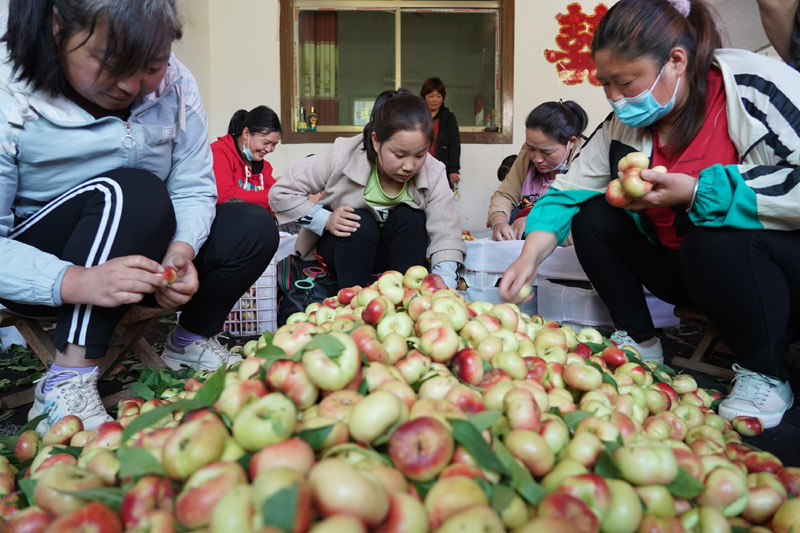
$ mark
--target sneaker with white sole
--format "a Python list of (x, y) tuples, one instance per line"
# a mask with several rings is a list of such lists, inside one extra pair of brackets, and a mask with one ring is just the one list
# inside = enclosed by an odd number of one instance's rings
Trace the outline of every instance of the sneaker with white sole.
[(637, 351), (640, 357), (644, 362), (653, 361), (660, 365), (664, 363), (663, 351), (660, 339), (656, 338), (656, 343), (648, 347), (642, 347), (629, 336), (626, 331), (615, 331), (610, 338), (611, 341), (615, 342), (617, 346), (621, 348), (625, 346), (631, 347)]
[(201, 339), (183, 347), (176, 347), (172, 342), (173, 337), (171, 332), (167, 338), (161, 358), (168, 367), (174, 370), (178, 370), (182, 367), (189, 367), (195, 370), (203, 370), (214, 371), (223, 366), (228, 366), (243, 359), (239, 356), (230, 352), (218, 342), (217, 336)]
[[(29, 411), (28, 416), (29, 421), (42, 414), (47, 414), (46, 418), (38, 423), (36, 430), (41, 436), (65, 416), (72, 414), (82, 419), (84, 430), (91, 431), (103, 423), (114, 420), (106, 411), (98, 394), (97, 383), (99, 376), (99, 370), (84, 374), (69, 370), (52, 373), (41, 379), (35, 389), (35, 397), (33, 405)], [(56, 383), (48, 393), (42, 393), (47, 378), (62, 374), (74, 374), (74, 376)]]
[(730, 421), (737, 416), (750, 416), (760, 418), (765, 428), (772, 428), (779, 424), (785, 412), (793, 405), (794, 397), (790, 384), (768, 376), (745, 369), (735, 363), (732, 367), (735, 373), (732, 389), (720, 404), (718, 409), (719, 415)]

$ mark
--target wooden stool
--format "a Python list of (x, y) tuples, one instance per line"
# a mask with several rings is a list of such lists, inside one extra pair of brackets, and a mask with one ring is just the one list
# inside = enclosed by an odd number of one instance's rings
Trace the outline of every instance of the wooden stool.
[[(173, 311), (173, 309), (133, 305), (117, 325), (116, 334), (109, 347), (106, 356), (98, 361), (101, 378), (114, 370), (130, 350), (146, 365), (156, 368), (166, 366), (161, 358), (143, 337), (155, 320)], [(0, 327), (15, 326), (32, 350), (45, 366), (49, 367), (55, 359), (56, 350), (50, 337), (43, 329), (40, 321), (55, 322), (55, 317), (35, 318), (18, 315), (7, 309), (0, 309)], [(0, 407), (10, 409), (32, 402), (34, 397), (34, 388), (9, 395), (0, 398)]]
[(701, 372), (724, 379), (732, 379), (735, 373), (729, 368), (718, 366), (710, 362), (712, 358), (712, 352), (718, 352), (732, 354), (729, 348), (722, 343), (719, 336), (715, 333), (708, 318), (697, 310), (691, 308), (675, 306), (674, 313), (676, 317), (693, 322), (703, 335), (690, 358), (680, 357), (673, 357), (671, 361), (674, 365)]

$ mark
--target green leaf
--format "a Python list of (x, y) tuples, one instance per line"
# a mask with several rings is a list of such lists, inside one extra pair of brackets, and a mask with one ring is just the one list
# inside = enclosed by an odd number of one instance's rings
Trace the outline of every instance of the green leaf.
[(254, 454), (250, 453), (247, 453), (242, 456), (236, 461), (242, 468), (245, 472), (249, 472), (250, 463)]
[(362, 396), (366, 396), (369, 392), (369, 390), (368, 383), (366, 379), (362, 379), (362, 380), (359, 386), (358, 391)]
[(333, 428), (333, 425), (330, 425), (311, 429), (305, 429), (297, 433), (297, 436), (308, 443), (315, 451), (321, 450), (324, 442)]
[(71, 455), (76, 458), (79, 458), (83, 450), (83, 447), (71, 446), (66, 446), (62, 448), (60, 447), (55, 447), (51, 449), (50, 454), (53, 455), (64, 453)]
[(47, 413), (44, 413), (35, 417), (27, 422), (21, 429), (17, 435), (21, 435), (25, 431), (29, 430), (34, 429), (38, 426), (39, 422), (43, 420), (47, 417)]
[(37, 380), (42, 377), (43, 373), (41, 372), (35, 372), (23, 378), (16, 380), (15, 385), (18, 387), (31, 384)]
[(483, 438), (477, 428), (469, 422), (459, 419), (452, 418), (448, 419), (453, 427), (453, 433), (455, 440), (465, 447), (481, 466), (495, 472), (510, 475), (509, 470), (501, 462)]
[(337, 339), (334, 335), (327, 333), (321, 333), (313, 336), (312, 340), (305, 344), (300, 351), (304, 352), (315, 349), (320, 349), (330, 358), (337, 358), (342, 354), (345, 348), (342, 342)]
[(705, 486), (682, 467), (679, 467), (676, 479), (666, 487), (672, 495), (679, 498), (688, 499), (694, 498), (700, 494), (705, 490)]
[(602, 374), (603, 382), (611, 384), (617, 392), (618, 393), (619, 392), (617, 383), (613, 376), (606, 372), (602, 372)]
[(145, 400), (149, 400), (154, 399), (156, 395), (154, 391), (149, 387), (145, 384), (141, 382), (135, 382), (131, 384), (130, 389), (131, 394), (135, 397), (140, 397)]
[(607, 345), (598, 343), (584, 342), (583, 344), (587, 345), (589, 347), (593, 354), (599, 353), (603, 351)]
[(583, 411), (577, 410), (566, 413), (562, 416), (564, 420), (571, 432), (574, 432), (580, 422), (587, 418), (592, 417), (594, 413), (590, 413)]
[(503, 484), (497, 484), (493, 486), (493, 492), (490, 498), (491, 507), (499, 514), (503, 512), (513, 501), (516, 496), (516, 492), (511, 488)]
[(424, 500), (428, 492), (432, 486), (436, 483), (437, 479), (435, 479), (425, 482), (413, 482), (417, 492), (421, 499)]
[(301, 356), (299, 351), (293, 356), (288, 356), (284, 350), (278, 346), (270, 345), (260, 348), (255, 355), (270, 362), (280, 360), (286, 360), (299, 361)]
[(298, 493), (298, 487), (295, 483), (293, 486), (278, 491), (264, 501), (262, 510), (264, 526), (273, 526), (288, 532), (293, 531), (297, 509)]
[(421, 387), (425, 382), (438, 376), (439, 375), (435, 373), (431, 373), (431, 374), (424, 378), (411, 385), (413, 390), (418, 393)]
[(488, 372), (493, 369), (493, 368), (489, 362), (484, 359), (481, 359), (482, 366), (484, 373)]
[(119, 477), (122, 479), (129, 478), (138, 478), (148, 474), (156, 474), (160, 476), (167, 476), (160, 461), (144, 448), (123, 446), (117, 449), (116, 454), (120, 461)]
[(59, 492), (77, 497), (85, 500), (101, 502), (113, 510), (118, 511), (121, 506), (124, 494), (122, 487), (103, 487), (101, 488), (94, 488), (75, 491), (59, 490)]
[(35, 501), (34, 496), (36, 485), (38, 480), (31, 478), (23, 478), (18, 481), (19, 488), (23, 493), (28, 501), (33, 505)]
[(520, 465), (499, 439), (495, 441), (495, 453), (506, 469), (510, 473), (510, 484), (525, 500), (534, 505), (538, 505), (540, 501), (544, 498), (545, 492), (533, 478), (529, 470)]
[(266, 330), (265, 329), (261, 336), (263, 337), (267, 345), (271, 345), (273, 342), (274, 336), (270, 331)]
[(131, 421), (129, 425), (125, 427), (122, 437), (122, 442), (125, 442), (134, 434), (143, 429), (150, 427), (172, 413), (182, 410), (189, 411), (205, 407), (207, 406), (202, 402), (193, 399), (191, 400), (181, 400), (177, 402), (160, 406), (148, 412), (139, 415)]
[(225, 377), (228, 369), (223, 365), (205, 382), (194, 398), (194, 400), (201, 403), (206, 407), (211, 407), (219, 397), (225, 385)]
[(494, 486), (482, 477), (480, 476), (474, 476), (473, 480), (479, 485), (486, 495), (488, 500), (491, 501), (493, 497), (494, 493)]
[(502, 412), (493, 410), (487, 410), (477, 413), (467, 413), (467, 417), (470, 423), (480, 432), (481, 432), (493, 426), (502, 415)]
[(594, 473), (604, 478), (610, 478), (621, 479), (622, 477), (618, 467), (614, 461), (612, 456), (613, 452), (609, 452), (607, 448), (598, 455), (598, 458), (594, 466)]

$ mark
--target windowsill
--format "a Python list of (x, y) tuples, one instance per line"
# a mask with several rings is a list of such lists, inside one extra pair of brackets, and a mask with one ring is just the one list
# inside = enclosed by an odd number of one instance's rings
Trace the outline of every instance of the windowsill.
[[(280, 143), (285, 144), (332, 143), (336, 138), (343, 137), (352, 137), (358, 135), (363, 130), (359, 129), (353, 129), (333, 131), (297, 132), (283, 132)], [(512, 140), (511, 135), (503, 132), (469, 131), (460, 131), (461, 144), (511, 144)]]

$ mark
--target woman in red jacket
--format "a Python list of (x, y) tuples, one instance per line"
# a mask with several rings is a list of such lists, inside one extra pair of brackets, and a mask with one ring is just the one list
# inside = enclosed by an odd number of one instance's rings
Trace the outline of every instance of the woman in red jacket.
[(236, 111), (230, 121), (227, 134), (211, 144), (213, 156), (213, 168), (216, 180), (218, 193), (218, 204), (234, 199), (256, 203), (270, 210), (268, 193), (275, 180), (272, 175), (272, 166), (263, 159), (276, 148), (281, 136), (281, 126), (277, 114), (267, 106), (259, 106), (249, 111), (243, 109)]

